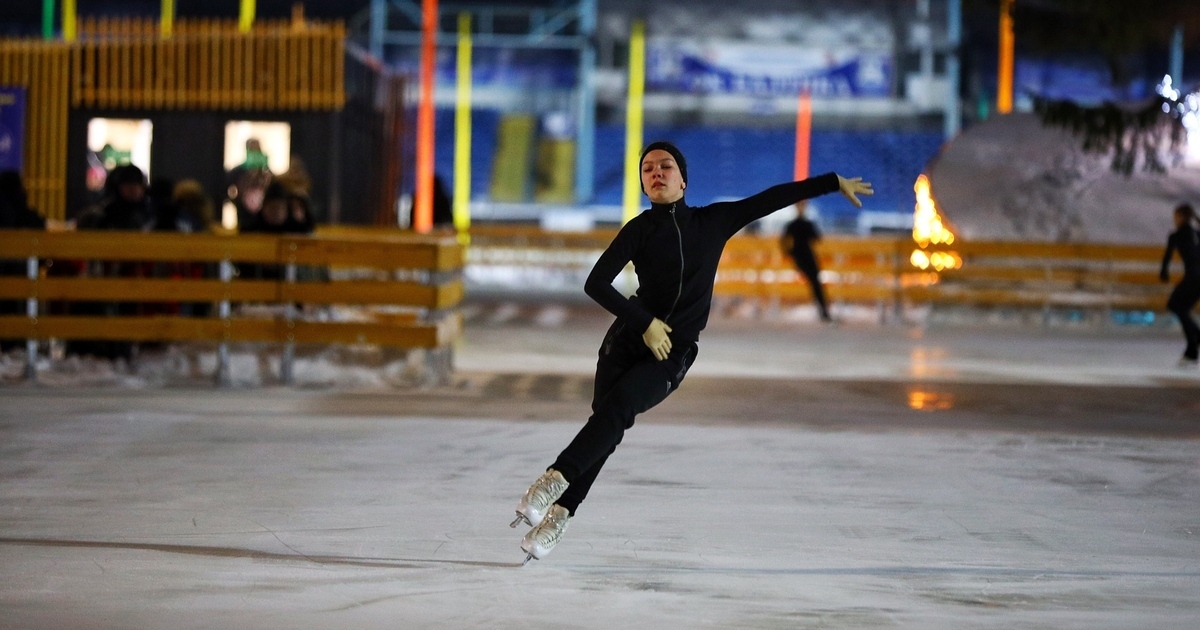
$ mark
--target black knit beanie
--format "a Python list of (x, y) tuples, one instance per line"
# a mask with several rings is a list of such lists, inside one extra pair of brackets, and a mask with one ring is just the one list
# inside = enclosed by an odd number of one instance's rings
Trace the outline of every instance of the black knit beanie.
[(686, 161), (681, 151), (674, 145), (667, 141), (655, 141), (646, 146), (641, 153), (639, 164), (639, 172), (642, 163), (648, 153), (654, 150), (663, 150), (671, 154), (679, 168), (682, 181), (686, 184), (688, 180), (687, 167)]

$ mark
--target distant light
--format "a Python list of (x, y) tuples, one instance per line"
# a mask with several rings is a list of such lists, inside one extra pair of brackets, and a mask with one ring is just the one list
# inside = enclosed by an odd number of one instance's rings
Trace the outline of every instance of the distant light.
[(923, 270), (928, 269), (931, 263), (929, 255), (923, 250), (918, 249), (913, 251), (910, 260), (911, 264), (916, 267)]
[(935, 252), (931, 254), (922, 250), (932, 245), (952, 245), (955, 241), (955, 236), (939, 213), (931, 191), (931, 186), (927, 177), (922, 173), (917, 179), (914, 185), (916, 200), (914, 216), (913, 238), (920, 249), (915, 250), (910, 257), (910, 262), (917, 268), (925, 270), (931, 267), (936, 271), (960, 268), (963, 260), (954, 252)]
[(948, 244), (953, 243), (954, 235), (946, 226), (936, 207), (928, 178), (923, 174), (918, 177), (914, 185), (914, 190), (916, 194), (916, 203), (914, 213), (913, 239), (922, 247), (926, 247), (930, 244)]

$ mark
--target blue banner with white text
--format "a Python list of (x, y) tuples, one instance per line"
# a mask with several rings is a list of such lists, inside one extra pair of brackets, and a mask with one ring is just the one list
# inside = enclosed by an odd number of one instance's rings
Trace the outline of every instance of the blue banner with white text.
[(7, 86), (0, 86), (0, 171), (12, 170), (21, 171), (23, 164), (26, 100), (26, 88)]

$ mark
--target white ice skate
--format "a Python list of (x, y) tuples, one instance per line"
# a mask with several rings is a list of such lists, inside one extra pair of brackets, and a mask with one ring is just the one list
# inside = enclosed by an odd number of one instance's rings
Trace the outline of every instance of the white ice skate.
[(559, 472), (553, 469), (549, 469), (531, 485), (520, 501), (516, 509), (517, 518), (509, 525), (514, 528), (522, 521), (533, 527), (537, 527), (542, 521), (550, 507), (562, 496), (569, 484)]
[(521, 547), (527, 554), (523, 566), (531, 559), (541, 559), (551, 552), (564, 534), (570, 518), (568, 510), (561, 506), (553, 505), (545, 516), (541, 523), (529, 532), (522, 540)]

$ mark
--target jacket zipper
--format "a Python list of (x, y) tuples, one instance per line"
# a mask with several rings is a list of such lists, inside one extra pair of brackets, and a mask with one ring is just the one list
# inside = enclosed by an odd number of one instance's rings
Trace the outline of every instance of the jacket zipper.
[(670, 211), (671, 218), (678, 236), (680, 259), (679, 285), (676, 297), (664, 321), (665, 322), (673, 313), (681, 296), (684, 279), (684, 255), (682, 239), (682, 234), (676, 219), (676, 205), (674, 202)]

